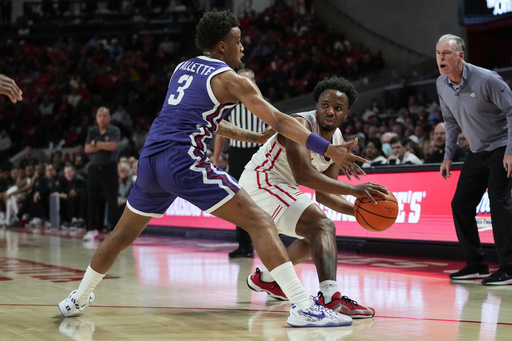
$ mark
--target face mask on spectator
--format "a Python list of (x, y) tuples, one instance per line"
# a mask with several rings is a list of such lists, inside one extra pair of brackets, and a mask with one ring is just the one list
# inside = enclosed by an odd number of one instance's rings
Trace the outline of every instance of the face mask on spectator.
[(390, 144), (389, 143), (386, 143), (382, 144), (382, 150), (386, 157), (392, 154), (392, 149)]

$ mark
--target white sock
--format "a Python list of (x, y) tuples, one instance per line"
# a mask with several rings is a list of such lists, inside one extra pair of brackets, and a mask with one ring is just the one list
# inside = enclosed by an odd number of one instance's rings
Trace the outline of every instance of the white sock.
[(271, 274), (267, 269), (262, 269), (260, 273), (260, 279), (261, 281), (266, 283), (270, 283), (274, 281), (276, 281), (275, 280)]
[(320, 283), (320, 290), (322, 293), (324, 297), (324, 303), (328, 303), (330, 302), (333, 295), (337, 292), (338, 292), (338, 286), (336, 281), (332, 280), (325, 280)]
[(106, 274), (101, 274), (92, 269), (90, 265), (89, 265), (79, 286), (76, 296), (78, 301), (81, 306), (87, 303), (90, 295)]
[(306, 309), (315, 304), (309, 297), (297, 276), (294, 270), (293, 265), (291, 261), (282, 264), (270, 271), (270, 273), (279, 285), (287, 297), (291, 302), (296, 304), (300, 309)]

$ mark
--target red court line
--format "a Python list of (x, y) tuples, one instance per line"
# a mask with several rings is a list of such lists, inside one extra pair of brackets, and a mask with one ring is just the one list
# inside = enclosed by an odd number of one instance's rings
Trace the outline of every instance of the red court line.
[[(165, 307), (143, 306), (100, 306), (94, 305), (93, 308), (112, 308), (135, 309), (152, 309), (175, 310), (186, 310), (219, 311), (231, 311), (252, 312), (275, 313), (288, 313), (288, 311), (280, 311), (276, 310), (274, 311), (254, 309), (245, 309), (235, 308), (231, 309), (227, 308), (206, 308), (184, 307)], [(412, 317), (392, 316), (376, 316), (375, 319), (392, 319), (415, 320), (423, 321), (446, 322), (463, 323), (486, 324), (512, 326), (512, 323), (502, 322), (487, 322), (467, 320), (442, 319), (432, 318)], [(0, 304), (0, 306), (30, 307), (53, 307), (57, 308), (57, 305), (37, 304)]]

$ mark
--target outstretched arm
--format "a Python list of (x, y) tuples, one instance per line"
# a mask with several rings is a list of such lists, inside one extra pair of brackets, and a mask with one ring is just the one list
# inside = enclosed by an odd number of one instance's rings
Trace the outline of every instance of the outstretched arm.
[[(387, 187), (370, 182), (357, 185), (352, 185), (338, 180), (338, 176), (340, 168), (335, 164), (331, 165), (327, 170), (322, 173), (317, 171), (311, 166), (310, 159), (310, 152), (305, 147), (286, 139), (286, 147), (287, 159), (297, 184), (305, 186), (316, 191), (317, 201), (332, 209), (345, 214), (353, 214), (353, 205), (340, 195), (352, 195), (356, 197), (367, 197), (375, 203), (373, 195), (385, 197), (388, 192)], [(301, 118), (296, 119), (303, 124), (308, 129), (310, 129), (308, 122)]]
[(274, 130), (270, 128), (265, 129), (264, 131), (260, 133), (241, 128), (227, 121), (224, 120), (220, 122), (217, 133), (216, 134), (220, 135), (224, 137), (241, 141), (248, 142), (258, 143), (262, 144), (266, 142), (271, 136), (275, 134)]
[[(246, 78), (240, 76), (233, 72), (224, 72), (212, 78), (211, 86), (217, 99), (222, 103), (233, 103), (240, 100), (251, 112), (260, 118), (277, 132), (301, 145), (305, 146), (311, 133), (293, 118), (281, 112), (269, 103), (265, 101), (256, 85)], [(365, 174), (355, 161), (359, 161), (365, 163), (369, 161), (351, 153), (349, 149), (356, 141), (351, 144), (339, 146), (328, 145), (324, 154), (332, 159), (348, 177), (350, 173), (357, 178), (357, 174)]]

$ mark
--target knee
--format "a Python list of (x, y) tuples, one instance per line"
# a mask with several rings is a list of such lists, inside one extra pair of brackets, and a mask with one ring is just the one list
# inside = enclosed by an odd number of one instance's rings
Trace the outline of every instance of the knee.
[(331, 220), (326, 217), (322, 217), (322, 218), (316, 220), (314, 224), (310, 224), (309, 228), (308, 229), (308, 235), (309, 239), (312, 236), (320, 234), (323, 235), (335, 235), (336, 231), (335, 225), (334, 224)]
[(263, 232), (277, 230), (274, 222), (270, 215), (263, 211), (262, 211), (255, 214), (251, 215), (251, 219), (247, 219), (245, 223), (239, 225), (241, 228), (250, 234), (254, 233), (254, 231)]

